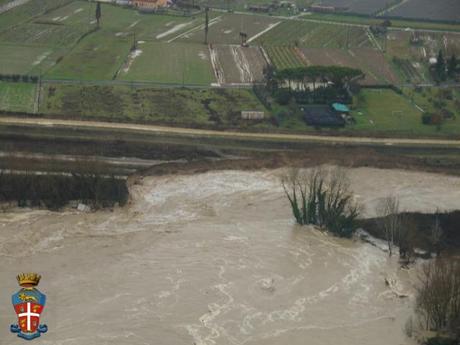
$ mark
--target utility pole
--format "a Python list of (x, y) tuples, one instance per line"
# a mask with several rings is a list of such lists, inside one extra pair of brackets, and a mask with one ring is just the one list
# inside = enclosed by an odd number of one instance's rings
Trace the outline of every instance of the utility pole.
[(203, 42), (207, 45), (208, 44), (208, 40), (209, 24), (209, 7), (206, 7), (205, 12), (205, 42)]
[(350, 26), (348, 26), (347, 30), (346, 45), (346, 49), (349, 49), (349, 45), (350, 33)]
[(243, 32), (240, 32), (241, 44), (242, 47), (246, 47), (248, 46), (247, 41), (247, 33)]

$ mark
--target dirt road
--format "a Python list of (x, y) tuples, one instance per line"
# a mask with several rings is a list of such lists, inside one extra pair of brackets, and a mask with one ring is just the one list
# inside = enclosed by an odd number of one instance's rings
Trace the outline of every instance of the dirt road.
[(287, 142), (310, 142), (320, 144), (332, 144), (388, 146), (421, 147), (438, 147), (460, 148), (460, 140), (438, 139), (417, 139), (395, 138), (350, 137), (340, 136), (323, 136), (307, 134), (256, 133), (233, 132), (229, 132), (201, 129), (196, 129), (173, 127), (139, 124), (117, 123), (113, 123), (94, 121), (85, 121), (54, 119), (32, 118), (0, 117), (0, 125), (31, 125), (41, 127), (61, 127), (65, 128), (74, 127), (99, 129), (132, 130), (147, 133), (162, 133), (189, 136), (251, 140)]

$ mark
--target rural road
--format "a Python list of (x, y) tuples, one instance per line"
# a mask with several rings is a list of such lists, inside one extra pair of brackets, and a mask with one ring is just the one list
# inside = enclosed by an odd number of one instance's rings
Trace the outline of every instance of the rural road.
[(285, 142), (308, 142), (321, 144), (367, 145), (413, 147), (428, 147), (437, 148), (441, 147), (456, 148), (460, 148), (460, 140), (440, 139), (417, 139), (395, 138), (352, 137), (340, 136), (325, 136), (306, 134), (259, 133), (231, 132), (218, 131), (214, 130), (184, 128), (139, 124), (117, 123), (113, 123), (94, 121), (84, 121), (72, 120), (32, 118), (0, 117), (0, 125), (24, 125), (40, 127), (71, 128), (105, 129), (122, 130), (128, 130), (156, 134), (173, 134), (177, 135), (212, 138), (223, 138), (247, 140), (259, 140)]
[(10, 10), (16, 7), (24, 4), (32, 0), (16, 0), (14, 1), (8, 2), (1, 6), (0, 7), (0, 14), (1, 14)]
[[(245, 15), (266, 17), (278, 19), (283, 20), (304, 21), (321, 24), (329, 24), (343, 26), (348, 27), (369, 28), (370, 24), (362, 24), (343, 21), (323, 19), (312, 19), (308, 18), (308, 12), (298, 15), (290, 17), (273, 15), (274, 16), (270, 16), (258, 13), (254, 13), (239, 11), (231, 12), (235, 14)], [(460, 35), (460, 31), (441, 29), (425, 29), (421, 28), (401, 27), (396, 26), (392, 27), (389, 27), (388, 30), (393, 31), (413, 31), (429, 33), (443, 33), (456, 34)], [(220, 12), (228, 12), (225, 10), (213, 9), (213, 11)]]

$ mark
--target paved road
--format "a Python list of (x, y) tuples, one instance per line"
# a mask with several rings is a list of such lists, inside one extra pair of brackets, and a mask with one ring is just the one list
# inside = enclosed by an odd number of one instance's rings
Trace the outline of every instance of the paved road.
[(371, 145), (382, 145), (408, 147), (437, 147), (460, 148), (460, 140), (436, 139), (417, 139), (395, 138), (350, 137), (340, 136), (324, 136), (304, 134), (257, 133), (228, 132), (200, 129), (195, 129), (172, 127), (137, 124), (112, 123), (93, 121), (80, 121), (74, 120), (23, 118), (9, 117), (0, 117), (0, 125), (31, 125), (41, 127), (51, 127), (62, 128), (64, 127), (98, 129), (131, 130), (142, 132), (164, 134), (170, 134), (199, 137), (228, 138), (232, 139), (253, 140), (288, 142), (307, 142), (323, 144)]

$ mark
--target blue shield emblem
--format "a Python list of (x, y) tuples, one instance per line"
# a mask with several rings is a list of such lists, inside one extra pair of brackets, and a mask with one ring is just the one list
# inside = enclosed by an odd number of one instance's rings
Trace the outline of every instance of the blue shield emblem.
[(47, 326), (40, 323), (40, 317), (44, 309), (46, 302), (46, 296), (34, 287), (38, 284), (39, 278), (35, 280), (36, 284), (28, 283), (21, 284), (22, 288), (12, 296), (12, 303), (19, 323), (10, 325), (10, 331), (17, 334), (20, 337), (26, 340), (31, 340), (40, 337), (41, 334), (47, 332)]

